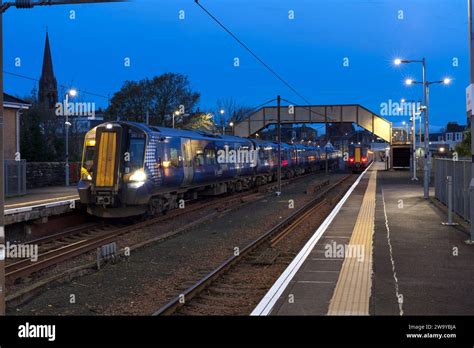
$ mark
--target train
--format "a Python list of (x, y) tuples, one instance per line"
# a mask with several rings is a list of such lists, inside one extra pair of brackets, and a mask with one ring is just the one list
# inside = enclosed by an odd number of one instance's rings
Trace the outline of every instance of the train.
[(350, 170), (354, 173), (363, 171), (373, 162), (374, 158), (374, 154), (367, 145), (363, 144), (351, 144), (349, 147), (346, 162), (346, 168)]
[[(153, 215), (177, 208), (180, 203), (201, 196), (238, 192), (277, 180), (278, 146), (277, 142), (226, 135), (219, 135), (207, 132), (160, 127), (134, 122), (117, 121), (100, 124), (86, 133), (84, 141), (80, 180), (78, 184), (78, 190), (81, 203), (87, 206), (88, 213), (105, 218), (119, 218), (140, 215)], [(320, 147), (281, 143), (282, 178), (289, 178), (308, 172), (320, 170), (325, 167), (326, 157), (330, 168), (336, 168), (342, 155), (339, 150), (322, 151)]]

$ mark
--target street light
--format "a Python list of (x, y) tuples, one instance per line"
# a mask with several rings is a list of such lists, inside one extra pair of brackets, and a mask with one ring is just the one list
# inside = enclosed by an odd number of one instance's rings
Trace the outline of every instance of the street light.
[(66, 161), (65, 168), (65, 182), (66, 186), (69, 186), (70, 181), (69, 179), (70, 175), (69, 170), (69, 128), (71, 125), (68, 118), (69, 114), (68, 108), (69, 96), (74, 97), (77, 95), (77, 90), (73, 89), (71, 89), (66, 92), (65, 99), (65, 136), (66, 140), (65, 145), (65, 163)]
[[(425, 164), (424, 187), (424, 198), (427, 199), (429, 198), (429, 187), (430, 167), (429, 144), (428, 146), (429, 132), (429, 120), (427, 96), (428, 96), (428, 89), (426, 83), (426, 61), (424, 57), (420, 60), (407, 60), (398, 58), (394, 60), (395, 65), (400, 65), (403, 63), (407, 64), (412, 63), (422, 63), (422, 73), (423, 95), (423, 103), (426, 107), (424, 111), (424, 128), (425, 140), (424, 144), (425, 150)], [(415, 82), (411, 79), (408, 79), (404, 82), (408, 85), (411, 85)]]
[[(416, 175), (416, 116), (418, 116), (415, 109), (416, 105), (416, 103), (414, 100), (410, 100), (409, 103), (411, 103), (411, 116), (410, 120), (412, 121), (412, 125), (411, 129), (412, 133), (412, 167), (413, 175), (411, 180), (414, 181), (418, 181), (418, 179)], [(408, 102), (403, 98), (401, 99), (402, 103)], [(420, 118), (420, 133), (421, 131), (421, 116)], [(421, 143), (421, 132), (420, 134), (420, 145)], [(408, 134), (407, 132), (407, 136), (408, 138)]]
[(180, 115), (180, 111), (178, 110), (177, 110), (173, 112), (172, 115), (172, 127), (174, 130), (175, 126), (175, 117), (179, 116)]
[(221, 116), (222, 128), (222, 135), (225, 135), (225, 121), (223, 117), (224, 113), (225, 113), (224, 109), (220, 109), (220, 111), (219, 111)]
[(234, 123), (231, 121), (229, 124), (230, 128), (231, 126), (232, 135), (234, 135), (234, 130), (233, 126), (234, 128)]
[(407, 79), (406, 82), (407, 85), (422, 84), (424, 88), (424, 96), (425, 104), (422, 108), (424, 112), (425, 118), (425, 133), (424, 145), (425, 151), (425, 165), (424, 188), (424, 198), (427, 199), (429, 198), (429, 191), (430, 169), (430, 163), (429, 140), (429, 123), (428, 119), (429, 103), (429, 93), (430, 85), (435, 84), (440, 84), (449, 85), (452, 80), (446, 77), (442, 80), (432, 81), (425, 81), (425, 73), (423, 82), (415, 81), (411, 79)]
[[(31, 8), (35, 6), (68, 5), (77, 4), (94, 3), (123, 2), (127, 0), (69, 0), (65, 1), (59, 0), (50, 0), (46, 1), (42, 0), (17, 0), (3, 3), (3, 0), (0, 3), (0, 164), (0, 187), (0, 216), (0, 245), (4, 245), (5, 240), (4, 225), (5, 221), (4, 220), (4, 169), (3, 165), (4, 159), (4, 151), (3, 142), (4, 138), (3, 117), (3, 13), (12, 6), (21, 9)], [(0, 315), (5, 315), (5, 254), (0, 252)]]

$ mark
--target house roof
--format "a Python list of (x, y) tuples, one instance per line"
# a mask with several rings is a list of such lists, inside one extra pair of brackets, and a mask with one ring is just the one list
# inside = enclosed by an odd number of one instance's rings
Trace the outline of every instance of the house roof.
[(463, 132), (466, 128), (466, 126), (464, 125), (460, 125), (456, 123), (448, 123), (446, 128), (446, 132), (450, 133), (451, 132)]
[(4, 93), (3, 96), (3, 101), (4, 107), (15, 108), (30, 108), (28, 107), (32, 105), (31, 104), (23, 100), (13, 96), (6, 93)]

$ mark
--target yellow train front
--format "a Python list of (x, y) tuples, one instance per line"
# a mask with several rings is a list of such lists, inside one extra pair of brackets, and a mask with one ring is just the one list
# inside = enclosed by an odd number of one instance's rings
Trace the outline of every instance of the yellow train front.
[[(88, 212), (94, 215), (105, 217), (119, 217), (139, 214), (143, 212), (142, 206), (148, 204), (150, 197), (147, 177), (148, 171), (144, 160), (147, 140), (146, 132), (138, 125), (131, 123), (123, 123), (114, 122), (99, 125), (88, 132), (85, 137), (83, 153), (83, 161), (81, 169), (81, 179), (77, 186), (81, 203), (86, 204), (88, 208)], [(124, 202), (132, 206), (126, 208), (122, 206)]]
[(353, 144), (349, 146), (349, 150), (347, 155), (346, 164), (346, 168), (354, 172), (360, 172), (364, 170), (372, 163), (373, 159), (373, 153), (367, 145), (359, 144)]

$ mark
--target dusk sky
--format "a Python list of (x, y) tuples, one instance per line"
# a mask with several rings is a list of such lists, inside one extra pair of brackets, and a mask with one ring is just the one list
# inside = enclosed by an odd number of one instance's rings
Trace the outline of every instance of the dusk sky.
[[(313, 104), (360, 104), (379, 114), (383, 102), (421, 97), (421, 86), (407, 87), (403, 84), (405, 78), (421, 79), (421, 64), (409, 64), (397, 67), (392, 65), (393, 58), (420, 59), (426, 56), (428, 80), (438, 80), (448, 76), (454, 80), (451, 86), (433, 85), (431, 96), (431, 125), (434, 130), (451, 121), (466, 124), (465, 89), (469, 83), (467, 0), (201, 0), (202, 4)], [(106, 96), (119, 90), (125, 80), (136, 80), (169, 72), (187, 74), (193, 88), (201, 93), (200, 109), (215, 108), (216, 100), (232, 97), (239, 103), (254, 107), (278, 95), (300, 104), (307, 104), (271, 74), (223, 30), (191, 0), (137, 0), (129, 3), (44, 7), (25, 10), (9, 9), (4, 17), (4, 71), (36, 78), (40, 77), (46, 26), (49, 32), (54, 68), (58, 83)], [(28, 95), (37, 82), (5, 74), (5, 92), (19, 96)], [(108, 99), (82, 93), (81, 99), (105, 107)], [(403, 119), (399, 117), (386, 117), (397, 125)], [(131, 57), (131, 67), (124, 67), (125, 57)], [(185, 20), (179, 20), (179, 10), (185, 10)], [(240, 58), (240, 67), (234, 67), (234, 57)], [(16, 57), (21, 58), (21, 67), (14, 66)], [(69, 19), (71, 10), (76, 10), (75, 19)], [(287, 18), (290, 10), (294, 11), (294, 20)], [(343, 67), (344, 58), (348, 58), (349, 66)]]

